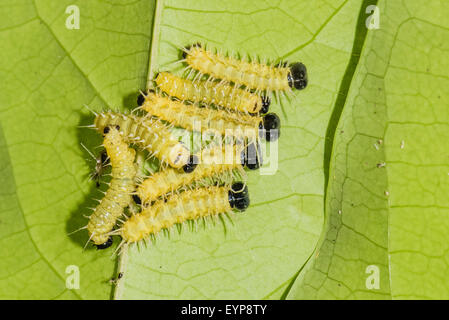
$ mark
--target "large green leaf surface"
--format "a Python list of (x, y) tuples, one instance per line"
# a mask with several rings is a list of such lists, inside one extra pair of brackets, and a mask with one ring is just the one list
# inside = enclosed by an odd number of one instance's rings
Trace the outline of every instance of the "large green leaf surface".
[[(0, 68), (1, 87), (0, 108), (2, 147), (1, 165), (2, 171), (0, 227), (1, 248), (0, 298), (72, 299), (76, 298), (107, 299), (112, 295), (109, 280), (114, 274), (115, 264), (110, 252), (97, 252), (90, 246), (83, 252), (87, 232), (68, 234), (85, 225), (87, 221), (82, 214), (89, 214), (87, 207), (95, 206), (93, 199), (102, 196), (87, 177), (93, 164), (86, 161), (89, 157), (79, 143), (83, 143), (92, 150), (102, 142), (100, 137), (86, 129), (77, 128), (92, 121), (93, 117), (87, 114), (84, 104), (93, 106), (97, 109), (127, 105), (128, 95), (145, 86), (152, 19), (153, 3), (145, 1), (100, 2), (86, 1), (2, 1), (0, 5), (0, 42), (2, 46)], [(81, 8), (80, 30), (66, 28), (66, 7), (74, 4)], [(80, 290), (66, 290), (66, 267), (74, 264), (80, 269)]]
[[(348, 299), (449, 299), (449, 283), (446, 277), (449, 271), (449, 244), (448, 240), (449, 214), (448, 198), (449, 186), (449, 156), (448, 65), (449, 24), (446, 17), (449, 12), (449, 4), (443, 1), (427, 1), (424, 7), (421, 1), (379, 1), (381, 28), (369, 34), (349, 90), (342, 116), (335, 134), (326, 200), (326, 214), (325, 231), (315, 254), (299, 277), (288, 297), (293, 298)], [(376, 266), (379, 271), (379, 289), (367, 288), (366, 281), (371, 274), (369, 266)]]
[[(93, 1), (7, 0), (0, 3), (0, 279), (0, 298), (25, 299), (120, 299), (281, 298), (449, 298), (449, 286), (444, 277), (448, 272), (449, 183), (448, 84), (448, 6), (444, 1), (430, 0), (423, 9), (421, 0), (379, 2), (381, 29), (367, 31), (365, 7), (377, 1), (344, 0), (332, 1), (271, 1), (150, 0)], [(180, 74), (182, 66), (172, 63), (179, 59), (179, 47), (199, 41), (227, 52), (274, 60), (301, 61), (307, 65), (310, 77), (308, 88), (271, 104), (282, 120), (278, 169), (275, 176), (249, 172), (250, 209), (227, 220), (159, 236), (156, 242), (145, 247), (130, 246), (119, 259), (111, 254), (115, 248), (99, 251), (89, 246), (82, 250), (88, 238), (86, 230), (70, 234), (88, 222), (83, 216), (102, 194), (87, 177), (94, 164), (80, 143), (93, 150), (101, 144), (101, 136), (80, 126), (92, 123), (93, 116), (83, 105), (95, 110), (109, 109), (128, 110), (135, 107), (137, 93), (157, 71), (170, 70)], [(72, 264), (80, 268), (80, 289), (66, 288), (66, 268)], [(68, 5), (80, 7), (80, 29), (66, 29)], [(379, 267), (380, 289), (366, 288), (367, 266)], [(109, 281), (121, 270), (124, 275), (115, 286)]]

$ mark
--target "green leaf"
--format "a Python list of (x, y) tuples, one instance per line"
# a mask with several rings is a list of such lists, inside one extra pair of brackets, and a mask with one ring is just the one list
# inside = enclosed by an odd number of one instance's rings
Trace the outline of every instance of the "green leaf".
[[(83, 214), (90, 214), (88, 207), (96, 206), (93, 199), (101, 196), (88, 176), (93, 164), (79, 143), (83, 143), (92, 150), (101, 143), (101, 138), (92, 131), (78, 126), (90, 123), (94, 117), (82, 105), (87, 104), (98, 110), (102, 108), (130, 106), (129, 97), (131, 93), (135, 102), (136, 91), (145, 87), (152, 20), (153, 4), (147, 1), (115, 1), (111, 3), (103, 1), (41, 1), (3, 1), (0, 5), (0, 77), (2, 81), (0, 92), (1, 155), (0, 159), (1, 177), (0, 198), (0, 298), (21, 299), (109, 299), (112, 295), (112, 286), (109, 282), (116, 268), (110, 252), (97, 251), (91, 247), (83, 249), (88, 237), (85, 231), (67, 235), (86, 224)], [(79, 31), (66, 29), (66, 8), (70, 5), (78, 5), (81, 14)], [(66, 287), (67, 274), (66, 268), (71, 265), (79, 266), (80, 289), (70, 290)]]
[[(153, 1), (119, 0), (5, 0), (0, 7), (0, 159), (0, 298), (25, 299), (156, 299), (291, 298), (449, 298), (447, 232), (449, 226), (448, 111), (448, 5), (436, 0), (428, 0), (424, 9), (418, 0), (403, 2), (379, 0), (381, 29), (366, 31), (366, 7), (378, 1), (336, 0), (262, 2), (258, 1), (164, 0)], [(274, 60), (304, 61), (311, 77), (308, 88), (273, 103), (272, 110), (280, 115), (282, 123), (278, 169), (275, 176), (249, 172), (250, 209), (227, 220), (161, 236), (147, 247), (132, 246), (119, 259), (112, 255), (113, 249), (98, 251), (89, 246), (82, 250), (88, 238), (86, 230), (70, 234), (87, 223), (84, 215), (101, 195), (88, 176), (93, 164), (80, 142), (92, 150), (101, 143), (101, 136), (80, 126), (92, 123), (93, 116), (83, 105), (95, 110), (111, 108), (125, 111), (135, 107), (138, 90), (143, 90), (156, 72), (166, 70), (181, 72), (182, 66), (173, 63), (179, 58), (179, 48), (200, 40), (225, 52), (245, 54)], [(66, 28), (67, 6), (76, 5), (80, 12), (80, 29)], [(367, 289), (367, 266), (379, 267), (380, 289)], [(73, 278), (69, 266), (79, 267), (80, 289), (69, 289), (65, 282)], [(109, 281), (122, 271), (124, 275), (115, 286)]]
[[(447, 234), (449, 223), (448, 193), (449, 189), (449, 149), (448, 74), (449, 24), (446, 18), (449, 13), (449, 5), (440, 1), (428, 1), (424, 7), (420, 1), (395, 2), (379, 1), (381, 28), (370, 31), (347, 95), (333, 144), (326, 201), (326, 215), (325, 230), (316, 253), (298, 278), (288, 298), (353, 299), (449, 299), (449, 283), (446, 278), (449, 270), (449, 246)], [(369, 266), (377, 266), (379, 273), (379, 288), (370, 288), (372, 272)], [(357, 28), (364, 28), (364, 20)]]

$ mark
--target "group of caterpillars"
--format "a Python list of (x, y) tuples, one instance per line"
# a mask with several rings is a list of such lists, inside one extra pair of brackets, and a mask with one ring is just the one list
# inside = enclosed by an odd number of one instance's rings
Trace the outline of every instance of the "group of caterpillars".
[[(182, 62), (187, 65), (188, 76), (183, 78), (167, 72), (160, 72), (154, 79), (155, 86), (138, 97), (139, 108), (131, 114), (108, 112), (95, 113), (95, 123), (90, 126), (102, 134), (104, 151), (96, 159), (95, 172), (90, 176), (99, 183), (105, 166), (110, 165), (112, 177), (107, 190), (90, 216), (87, 226), (90, 241), (99, 249), (108, 248), (112, 243), (112, 235), (120, 235), (123, 243), (133, 243), (153, 238), (161, 231), (182, 223), (230, 213), (234, 211), (244, 211), (249, 205), (249, 194), (245, 181), (245, 167), (251, 170), (258, 169), (262, 162), (259, 139), (274, 140), (279, 137), (280, 119), (275, 113), (268, 113), (271, 100), (269, 94), (304, 89), (308, 84), (306, 67), (301, 63), (270, 65), (253, 61), (244, 61), (206, 49), (200, 43), (182, 49)], [(222, 139), (220, 144), (211, 144), (194, 153), (183, 143), (174, 137), (170, 130), (173, 125), (189, 131), (213, 131)], [(130, 144), (146, 150), (161, 163), (159, 172), (143, 177), (139, 172), (136, 157), (136, 150)], [(118, 220), (121, 226), (116, 227)], [(132, 207), (138, 210), (128, 210)]]

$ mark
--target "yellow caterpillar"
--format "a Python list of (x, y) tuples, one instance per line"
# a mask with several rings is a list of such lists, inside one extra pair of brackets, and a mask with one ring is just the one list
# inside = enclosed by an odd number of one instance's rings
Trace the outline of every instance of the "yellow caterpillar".
[(166, 201), (162, 200), (156, 201), (153, 205), (146, 208), (140, 213), (129, 218), (119, 230), (124, 242), (133, 243), (146, 238), (150, 235), (155, 235), (163, 229), (167, 229), (176, 224), (209, 216), (217, 215), (223, 213), (230, 213), (233, 209), (243, 211), (249, 206), (249, 196), (247, 187), (240, 182), (236, 182), (230, 187), (206, 187), (184, 192), (170, 196)]
[(180, 168), (188, 163), (190, 155), (190, 151), (180, 142), (172, 136), (166, 125), (154, 119), (144, 119), (131, 115), (125, 115), (113, 112), (103, 112), (96, 115), (94, 125), (99, 132), (103, 132), (104, 128), (109, 125), (118, 125), (120, 128), (120, 134), (124, 137), (126, 142), (130, 143), (134, 143), (152, 152), (163, 163), (168, 163), (171, 167)]
[(119, 216), (123, 214), (124, 208), (128, 206), (131, 201), (131, 195), (135, 188), (135, 181), (136, 169), (134, 165), (135, 150), (127, 146), (119, 132), (119, 126), (108, 126), (104, 128), (104, 146), (111, 163), (112, 169), (111, 173), (112, 177), (109, 187), (104, 196), (90, 217), (87, 226), (90, 238), (98, 249), (104, 249), (108, 247), (112, 244), (112, 239), (108, 234), (114, 226)]
[[(179, 101), (170, 100), (170, 98), (150, 91), (146, 96), (141, 108), (150, 114), (175, 125), (191, 131), (196, 130), (206, 131), (213, 130), (224, 136), (226, 135), (244, 139), (247, 138), (251, 141), (255, 141), (260, 134), (270, 141), (277, 139), (279, 135), (280, 123), (280, 119), (276, 114), (272, 113), (267, 114), (263, 117), (230, 112), (208, 108), (203, 108), (190, 104), (185, 104)], [(195, 126), (199, 124), (199, 128)]]
[[(248, 161), (246, 154), (242, 147), (234, 145), (229, 148), (220, 146), (218, 147), (207, 148), (202, 151), (199, 160), (196, 155), (190, 166), (184, 168), (183, 173), (179, 170), (168, 168), (158, 172), (143, 181), (138, 187), (136, 193), (142, 203), (147, 203), (155, 200), (173, 190), (179, 189), (180, 187), (189, 185), (196, 181), (211, 177), (227, 175), (232, 178), (233, 172), (237, 171), (241, 176), (245, 175), (242, 165)], [(254, 170), (256, 167), (252, 167)]]
[(177, 98), (183, 101), (188, 100), (195, 102), (200, 102), (209, 104), (213, 104), (236, 111), (253, 114), (260, 113), (264, 114), (268, 112), (269, 107), (271, 100), (267, 97), (263, 97), (227, 84), (210, 81), (199, 81), (193, 82), (187, 79), (184, 79), (167, 72), (160, 72), (155, 79), (156, 85), (163, 91), (169, 95)]
[(294, 63), (287, 67), (283, 65), (277, 67), (255, 62), (242, 61), (232, 57), (227, 57), (202, 48), (198, 43), (188, 48), (184, 49), (183, 56), (187, 64), (192, 68), (199, 71), (202, 74), (207, 74), (216, 79), (223, 79), (232, 82), (238, 86), (244, 85), (245, 87), (256, 90), (256, 92), (267, 91), (288, 91), (294, 88), (300, 90), (306, 88), (308, 81), (306, 66), (300, 62)]

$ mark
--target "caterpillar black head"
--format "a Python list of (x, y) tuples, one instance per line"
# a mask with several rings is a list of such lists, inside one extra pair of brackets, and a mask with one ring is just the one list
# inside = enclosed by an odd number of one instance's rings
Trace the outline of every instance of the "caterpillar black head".
[(240, 211), (243, 211), (247, 209), (250, 203), (249, 195), (247, 186), (245, 185), (241, 182), (237, 182), (235, 183), (234, 183), (229, 191), (228, 196), (229, 201), (231, 208), (234, 208)]
[[(143, 105), (145, 101), (147, 96), (143, 93), (142, 92), (138, 95), (137, 100), (137, 104), (138, 106), (142, 106)], [(152, 89), (150, 89), (149, 88), (148, 93), (155, 93), (156, 91)]]
[(107, 164), (109, 161), (108, 155), (106, 151), (102, 151), (104, 152), (101, 152), (100, 156), (100, 160), (102, 164)]
[(102, 244), (96, 245), (98, 251), (99, 250), (105, 249), (111, 246), (113, 242), (112, 236), (111, 238), (110, 236), (106, 242)]
[(138, 205), (141, 205), (142, 203), (141, 199), (137, 194), (133, 194), (132, 199), (133, 197), (134, 202)]
[(264, 116), (263, 119), (259, 125), (260, 133), (260, 138), (264, 138), (268, 141), (274, 141), (278, 139), (280, 135), (280, 129), (281, 125), (280, 118), (274, 113), (269, 113)]
[(193, 172), (198, 164), (198, 160), (197, 156), (193, 155), (192, 154), (189, 158), (188, 162), (183, 166), (183, 170), (185, 173), (189, 173)]
[(193, 47), (200, 48), (202, 47), (200, 43), (196, 43), (192, 45), (190, 45), (185, 47), (185, 50), (182, 51), (182, 58), (185, 59), (186, 59), (187, 55), (187, 51), (188, 51)]
[(145, 95), (142, 93), (140, 93), (137, 98), (137, 104), (138, 106), (142, 106), (145, 101)]
[(288, 83), (290, 87), (291, 88), (295, 88), (299, 90), (303, 89), (307, 86), (308, 82), (307, 70), (305, 65), (302, 63), (298, 62), (291, 65), (290, 66), (290, 71), (287, 77)]
[[(268, 112), (270, 104), (271, 104), (271, 100), (270, 98), (266, 96), (262, 96), (261, 99), (262, 106), (258, 113), (248, 113), (253, 116), (257, 116), (259, 114), (265, 114)], [(258, 103), (255, 104), (255, 109), (257, 109), (258, 105)]]
[(241, 163), (249, 169), (251, 170), (255, 170), (259, 169), (262, 163), (263, 163), (261, 153), (260, 146), (258, 143), (256, 148), (256, 143), (251, 143), (242, 151), (241, 156)]
[[(103, 133), (106, 134), (110, 132), (110, 128), (111, 127), (107, 126), (103, 129)], [(116, 130), (120, 130), (120, 126), (119, 125), (115, 125)]]

